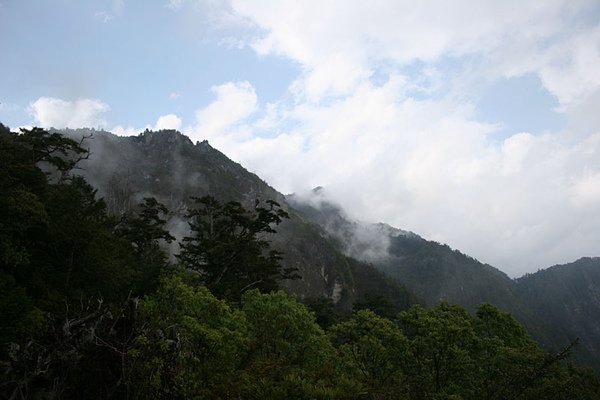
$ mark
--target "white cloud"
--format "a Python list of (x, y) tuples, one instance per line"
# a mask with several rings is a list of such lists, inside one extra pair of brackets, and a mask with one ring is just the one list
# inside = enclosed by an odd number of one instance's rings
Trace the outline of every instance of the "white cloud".
[[(573, 142), (568, 134), (534, 135), (526, 132), (518, 133), (499, 142), (488, 137), (495, 127), (473, 120), (470, 104), (458, 105), (451, 101), (397, 99), (395, 86), (392, 82), (379, 87), (364, 85), (354, 94), (327, 106), (301, 104), (289, 112), (288, 118), (293, 118), (296, 127), (269, 138), (258, 137), (224, 141), (218, 147), (283, 192), (300, 192), (319, 185), (326, 186), (333, 199), (343, 205), (354, 217), (369, 221), (384, 221), (404, 229), (412, 230), (430, 239), (443, 242), (499, 267), (514, 276), (559, 262), (566, 262), (596, 251), (600, 233), (594, 226), (600, 218), (600, 193), (596, 188), (600, 174), (600, 135), (583, 143)], [(256, 125), (246, 124), (241, 127), (256, 135)]]
[[(254, 42), (253, 47), (261, 54), (275, 53), (287, 56), (302, 63), (309, 74), (325, 75), (323, 69), (332, 64), (342, 65), (344, 60), (352, 66), (339, 77), (332, 67), (327, 75), (341, 82), (345, 77), (350, 83), (358, 75), (367, 74), (372, 64), (387, 60), (400, 64), (408, 64), (415, 60), (432, 61), (448, 53), (457, 54), (472, 52), (494, 43), (498, 25), (518, 24), (519, 20), (511, 22), (506, 18), (507, 10), (511, 5), (505, 2), (485, 7), (478, 7), (466, 2), (441, 3), (392, 1), (374, 6), (364, 2), (350, 1), (339, 7), (339, 3), (310, 1), (304, 2), (282, 1), (275, 4), (267, 1), (244, 2), (234, 1), (234, 9), (252, 20), (266, 32)], [(543, 4), (549, 9), (554, 8), (550, 5)]]
[(548, 90), (559, 98), (562, 105), (571, 102), (600, 86), (599, 69), (592, 67), (598, 64), (600, 25), (581, 24), (581, 15), (598, 13), (598, 3), (591, 1), (552, 0), (543, 2), (502, 1), (498, 2), (463, 0), (450, 2), (430, 1), (385, 1), (374, 4), (350, 0), (340, 7), (339, 3), (331, 1), (280, 1), (275, 3), (268, 1), (245, 2), (233, 0), (233, 10), (257, 24), (262, 33), (251, 44), (259, 54), (280, 54), (299, 62), (305, 71), (295, 89), (302, 88), (311, 99), (332, 94), (347, 95), (367, 76), (385, 66), (400, 68), (419, 62), (429, 65), (468, 56), (471, 62), (480, 63), (486, 67), (488, 78), (521, 75), (531, 72), (537, 73)]
[(120, 136), (133, 136), (137, 135), (147, 129), (156, 131), (159, 130), (180, 130), (182, 124), (182, 120), (178, 116), (174, 114), (168, 114), (159, 117), (156, 122), (154, 126), (147, 124), (142, 128), (128, 127), (124, 127), (120, 125), (114, 126), (110, 131), (114, 134)]
[[(447, 243), (514, 275), (585, 255), (598, 255), (600, 212), (600, 143), (597, 106), (600, 95), (600, 26), (594, 18), (581, 19), (582, 14), (596, 15), (599, 9), (596, 1), (549, 0), (544, 2), (432, 1), (347, 2), (319, 1), (233, 1), (229, 4), (196, 3), (195, 16), (216, 9), (223, 25), (250, 21), (256, 29), (253, 41), (245, 37), (223, 38), (220, 43), (245, 41), (260, 55), (280, 55), (292, 60), (301, 71), (288, 88), (292, 95), (264, 106), (250, 82), (229, 82), (212, 88), (215, 101), (197, 111), (195, 120), (183, 130), (194, 140), (206, 140), (283, 192), (301, 192), (322, 184), (336, 201), (344, 205), (353, 216), (370, 221), (383, 221)], [(568, 130), (543, 134), (518, 130), (498, 139), (495, 125), (477, 119), (475, 112), (480, 88), (494, 80), (536, 74), (568, 119)], [(162, 115), (153, 128), (180, 128), (183, 122), (175, 114)], [(116, 134), (135, 134), (144, 129), (114, 127)], [(184, 7), (185, 0), (170, 0), (166, 5), (175, 10)], [(50, 112), (40, 112), (40, 118), (50, 119)], [(220, 24), (209, 18), (211, 27)]]
[(43, 127), (49, 127), (62, 128), (67, 127), (71, 128), (88, 127), (102, 127), (106, 126), (106, 122), (101, 116), (111, 109), (108, 105), (98, 100), (92, 99), (80, 99), (73, 101), (64, 100), (50, 97), (41, 97), (29, 105), (28, 110), (33, 117), (36, 123)]
[(159, 117), (154, 127), (154, 130), (161, 130), (165, 129), (179, 130), (181, 127), (182, 121), (177, 115), (173, 114), (168, 114)]
[(228, 143), (232, 140), (238, 141), (248, 137), (249, 133), (240, 123), (257, 111), (257, 97), (254, 89), (250, 83), (245, 81), (241, 82), (230, 82), (217, 86), (212, 87), (211, 91), (215, 94), (216, 99), (206, 107), (198, 110), (196, 113), (196, 125), (192, 127), (188, 127), (185, 131), (193, 140), (202, 140), (206, 139), (219, 146)]
[(574, 201), (576, 205), (584, 207), (591, 206), (595, 206), (600, 203), (600, 172), (591, 172), (591, 171), (577, 179), (574, 185)]
[[(600, 95), (600, 25), (595, 18), (582, 18), (600, 13), (597, 1), (552, 0), (544, 2), (430, 1), (344, 2), (343, 7), (332, 1), (233, 1), (232, 10), (259, 28), (251, 45), (260, 55), (282, 55), (299, 64), (302, 72), (290, 87), (294, 103), (272, 103), (256, 122), (243, 120), (258, 108), (255, 93), (246, 112), (233, 112), (230, 124), (225, 106), (205, 108), (198, 116), (198, 122), (207, 121), (202, 130), (219, 139), (218, 147), (282, 191), (303, 191), (320, 184), (356, 217), (374, 221), (384, 221), (459, 248), (514, 275), (598, 252), (600, 211), (599, 191), (600, 151), (597, 104)], [(503, 139), (492, 137), (496, 127), (478, 120), (473, 113), (481, 86), (497, 80), (534, 73), (555, 98), (568, 119), (568, 130), (554, 133), (516, 132)], [(270, 137), (258, 137), (262, 129), (271, 129)]]
[(34, 128), (34, 126), (32, 125), (22, 125), (15, 128), (11, 128), (11, 132), (19, 133), (22, 130), (20, 129), (30, 130)]
[(352, 59), (341, 54), (331, 54), (326, 59), (313, 67), (310, 71), (295, 82), (292, 89), (298, 97), (305, 96), (311, 101), (317, 101), (324, 97), (350, 94), (359, 82), (366, 80), (370, 75), (370, 71), (363, 68)]
[(551, 93), (555, 94), (563, 106), (568, 106), (582, 101), (600, 88), (600, 69), (597, 68), (600, 63), (600, 24), (593, 29), (585, 31), (567, 40), (555, 49), (551, 62), (541, 67), (539, 73), (544, 84)]
[(143, 129), (138, 129), (131, 127), (124, 127), (120, 125), (114, 127), (109, 131), (116, 135), (121, 136), (135, 136), (139, 134), (139, 133), (143, 131)]

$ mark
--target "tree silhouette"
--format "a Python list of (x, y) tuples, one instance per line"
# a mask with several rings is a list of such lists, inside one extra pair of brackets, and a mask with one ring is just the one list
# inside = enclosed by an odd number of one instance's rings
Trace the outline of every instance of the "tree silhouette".
[(192, 235), (183, 239), (182, 248), (179, 258), (187, 268), (197, 271), (200, 275), (202, 282), (218, 297), (237, 300), (247, 290), (256, 288), (264, 292), (278, 289), (278, 280), (298, 278), (294, 269), (284, 269), (279, 262), (281, 258), (280, 252), (270, 249), (265, 234), (276, 233), (272, 225), (277, 225), (289, 215), (275, 201), (267, 201), (264, 205), (257, 201), (253, 210), (247, 210), (238, 202), (221, 203), (211, 196), (194, 199), (199, 207), (190, 211), (188, 215)]

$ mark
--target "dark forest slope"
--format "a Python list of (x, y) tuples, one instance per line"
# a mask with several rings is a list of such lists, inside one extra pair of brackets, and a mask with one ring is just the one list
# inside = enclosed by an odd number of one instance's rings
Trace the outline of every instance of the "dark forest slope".
[[(67, 132), (70, 136), (94, 135), (86, 141), (92, 153), (90, 159), (82, 163), (80, 172), (95, 186), (106, 200), (111, 212), (117, 214), (127, 212), (145, 196), (155, 196), (174, 212), (169, 222), (171, 231), (177, 238), (186, 235), (187, 226), (181, 217), (187, 212), (190, 196), (212, 195), (221, 200), (236, 200), (250, 207), (256, 199), (273, 199), (281, 203), (292, 217), (277, 228), (279, 232), (271, 238), (274, 247), (283, 252), (285, 267), (297, 267), (303, 279), (286, 284), (288, 289), (303, 298), (330, 297), (340, 309), (349, 310), (355, 302), (363, 302), (381, 295), (397, 309), (403, 309), (420, 298), (425, 304), (434, 305), (442, 301), (459, 304), (472, 311), (482, 302), (489, 302), (514, 315), (545, 348), (555, 350), (565, 346), (575, 337), (583, 338), (578, 358), (597, 367), (600, 343), (595, 317), (599, 315), (597, 301), (597, 265), (586, 269), (566, 267), (553, 269), (514, 281), (497, 269), (439, 243), (428, 241), (415, 234), (381, 224), (363, 224), (349, 219), (340, 208), (330, 203), (292, 196), (287, 199), (254, 174), (249, 172), (204, 141), (194, 144), (185, 136), (175, 131), (145, 132), (135, 137), (118, 137), (109, 133), (79, 130)], [(548, 283), (543, 277), (552, 277), (554, 283)]]
[[(171, 233), (178, 238), (186, 236), (188, 227), (182, 218), (189, 208), (191, 196), (211, 195), (222, 201), (238, 201), (248, 207), (253, 205), (256, 199), (278, 201), (288, 212), (291, 217), (278, 227), (278, 233), (270, 238), (274, 248), (283, 252), (284, 266), (297, 268), (303, 279), (286, 283), (288, 289), (303, 298), (330, 297), (340, 309), (349, 310), (353, 303), (366, 295), (365, 285), (356, 285), (353, 272), (364, 267), (372, 271), (369, 275), (374, 284), (368, 287), (389, 286), (389, 281), (381, 272), (374, 270), (363, 263), (349, 260), (323, 230), (320, 226), (306, 220), (286, 202), (285, 197), (259, 178), (215, 149), (206, 141), (194, 143), (187, 137), (175, 131), (146, 132), (134, 137), (119, 137), (107, 132), (78, 130), (65, 132), (71, 137), (92, 136), (83, 142), (90, 148), (91, 156), (81, 163), (79, 172), (96, 188), (107, 203), (109, 211), (115, 215), (128, 212), (145, 197), (153, 196), (166, 205), (173, 213), (169, 222)], [(394, 283), (394, 299), (389, 299), (403, 309), (414, 303), (414, 296), (399, 284)], [(398, 298), (412, 300), (399, 302)]]
[(582, 258), (572, 263), (564, 265), (557, 265), (520, 278), (516, 281), (519, 294), (532, 310), (549, 324), (557, 329), (557, 340), (573, 340), (579, 337), (579, 343), (575, 351), (578, 358), (600, 370), (600, 258)]
[(289, 201), (308, 219), (321, 225), (338, 242), (345, 253), (370, 262), (379, 270), (411, 290), (428, 305), (435, 305), (442, 301), (458, 304), (473, 312), (480, 303), (487, 302), (509, 312), (525, 326), (533, 337), (547, 350), (557, 351), (579, 337), (581, 342), (575, 351), (577, 360), (600, 371), (600, 259), (582, 259), (572, 264), (557, 266), (514, 280), (499, 270), (440, 243), (426, 240), (416, 234), (391, 227), (384, 224), (366, 224), (350, 219), (341, 208), (323, 199), (323, 188), (317, 188), (310, 194), (302, 197), (290, 196)]

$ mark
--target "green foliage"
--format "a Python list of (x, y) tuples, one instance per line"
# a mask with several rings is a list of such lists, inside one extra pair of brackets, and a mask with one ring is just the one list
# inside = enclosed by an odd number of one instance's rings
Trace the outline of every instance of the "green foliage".
[(294, 297), (281, 291), (263, 295), (257, 289), (246, 292), (242, 297), (241, 306), (249, 325), (249, 352), (246, 367), (247, 384), (245, 397), (281, 399), (322, 397), (317, 393), (332, 383), (332, 359), (333, 349), (324, 332), (315, 322), (313, 314), (303, 305), (297, 302)]
[(413, 305), (423, 303), (411, 291), (376, 268), (371, 265), (360, 263), (352, 259), (348, 259), (354, 279), (357, 297), (353, 305), (353, 310), (369, 309), (377, 314), (386, 318), (393, 319), (399, 312), (407, 310)]
[[(533, 399), (600, 399), (600, 383), (592, 371), (573, 367), (569, 361), (573, 343), (555, 354), (542, 351), (510, 314), (503, 313), (490, 304), (479, 305), (475, 317), (459, 306), (444, 303), (427, 309), (416, 305), (392, 320), (368, 310), (358, 310), (347, 320), (339, 323), (330, 303), (311, 302), (327, 332), (315, 322), (316, 315), (290, 295), (277, 290), (277, 280), (292, 275), (278, 266), (279, 254), (271, 251), (265, 238), (286, 215), (274, 201), (247, 211), (238, 203), (221, 204), (210, 198), (198, 199), (199, 208), (190, 212), (193, 235), (184, 242), (181, 258), (188, 271), (171, 267), (160, 245), (173, 239), (165, 229), (166, 208), (154, 199), (145, 199), (136, 213), (117, 221), (107, 214), (104, 202), (96, 198), (96, 191), (83, 179), (68, 173), (85, 151), (76, 143), (38, 129), (15, 135), (0, 126), (0, 326), (2, 372), (0, 398), (91, 399), (176, 399)], [(388, 298), (369, 298), (363, 290), (364, 305), (389, 316)], [(386, 293), (404, 293), (396, 287), (386, 286)], [(407, 297), (393, 307), (406, 306)]]
[(46, 208), (51, 220), (45, 240), (37, 245), (33, 252), (38, 262), (30, 267), (40, 276), (44, 276), (44, 280), (36, 282), (36, 295), (51, 309), (56, 312), (63, 308), (65, 301), (79, 303), (81, 299), (100, 298), (109, 301), (113, 301), (125, 298), (129, 290), (129, 283), (135, 278), (135, 270), (126, 262), (128, 250), (123, 243), (114, 233), (115, 222), (107, 216), (104, 202), (96, 199), (96, 191), (80, 177), (74, 177), (65, 183), (50, 187), (46, 204)]
[(362, 310), (355, 313), (349, 321), (333, 326), (330, 331), (330, 335), (338, 350), (342, 369), (356, 382), (360, 383), (360, 391), (366, 394), (368, 398), (397, 398), (405, 391), (403, 365), (406, 361), (408, 353), (408, 342), (401, 329), (395, 324), (389, 320), (378, 316), (370, 310)]
[[(519, 294), (534, 313), (550, 327), (552, 335), (542, 335), (546, 332), (530, 332), (534, 337), (543, 339), (546, 346), (550, 348), (557, 348), (556, 343), (563, 343), (578, 337), (580, 342), (574, 352), (574, 358), (579, 364), (589, 366), (600, 372), (600, 318), (600, 302), (598, 302), (598, 294), (600, 290), (600, 257), (586, 257), (569, 264), (554, 266), (520, 278), (515, 281)], [(548, 340), (543, 336), (549, 336)]]
[(123, 236), (131, 242), (136, 251), (141, 253), (149, 248), (156, 248), (159, 240), (163, 240), (168, 243), (176, 239), (165, 228), (166, 221), (163, 217), (168, 214), (168, 209), (154, 198), (144, 198), (143, 203), (139, 204), (139, 214), (134, 216), (128, 215), (124, 215), (120, 225), (117, 228)]
[(30, 255), (28, 250), (29, 238), (36, 231), (45, 227), (48, 222), (47, 217), (41, 197), (47, 187), (46, 176), (32, 161), (24, 138), (7, 130), (0, 134), (0, 260), (3, 269), (11, 270), (28, 262)]
[(203, 281), (211, 291), (221, 298), (239, 299), (244, 291), (255, 288), (265, 291), (277, 290), (279, 280), (296, 278), (292, 270), (283, 268), (279, 263), (281, 257), (279, 252), (269, 249), (269, 242), (263, 238), (263, 234), (276, 233), (272, 226), (280, 223), (283, 218), (287, 218), (287, 214), (275, 201), (267, 201), (265, 208), (257, 201), (252, 211), (246, 210), (240, 203), (232, 202), (222, 204), (212, 197), (206, 196), (201, 198), (195, 198), (198, 208), (191, 210), (188, 215), (192, 236), (184, 238), (179, 258), (187, 268), (198, 271)]
[[(117, 349), (127, 344), (126, 338), (132, 328), (126, 320), (126, 300), (133, 289), (140, 286), (141, 257), (132, 254), (126, 241), (114, 234), (116, 222), (107, 215), (104, 201), (96, 199), (96, 192), (83, 178), (70, 175), (70, 170), (86, 153), (77, 142), (39, 129), (16, 134), (4, 131), (0, 135), (0, 249), (0, 308), (2, 355), (7, 360), (5, 373), (12, 395), (24, 397), (44, 396), (50, 398), (61, 393), (64, 397), (93, 398), (117, 389), (119, 380)], [(83, 396), (78, 382), (90, 381)], [(98, 363), (89, 363), (94, 358)]]
[(283, 365), (287, 364), (313, 366), (319, 365), (323, 360), (320, 358), (323, 350), (327, 348), (327, 342), (323, 330), (314, 322), (314, 314), (310, 313), (306, 307), (296, 301), (294, 297), (281, 291), (265, 294), (261, 294), (257, 289), (246, 292), (242, 298), (241, 308), (247, 316), (250, 322), (250, 333), (252, 340), (253, 353), (257, 361), (268, 360), (271, 364), (274, 360)]
[(407, 361), (407, 366), (410, 377), (410, 390), (412, 398), (427, 398), (430, 394), (443, 395), (455, 394), (464, 398), (470, 395), (469, 391), (473, 384), (472, 371), (476, 369), (476, 361), (470, 352), (477, 347), (472, 317), (461, 307), (442, 303), (438, 306), (430, 309), (426, 309), (420, 306), (413, 306), (410, 310), (399, 315), (399, 321), (409, 340), (411, 355)]
[(140, 305), (140, 323), (143, 328), (135, 340), (135, 346), (128, 352), (131, 359), (128, 379), (137, 398), (215, 398), (220, 397), (219, 393), (237, 393), (239, 389), (234, 378), (236, 372), (240, 367), (241, 360), (247, 346), (246, 321), (241, 311), (233, 310), (224, 302), (216, 298), (204, 287), (192, 287), (185, 285), (179, 277), (173, 276), (163, 280), (156, 294), (145, 298)]
[(141, 330), (129, 352), (128, 379), (134, 398), (267, 398), (271, 399), (304, 398), (340, 398), (342, 392), (334, 385), (333, 366), (333, 348), (324, 332), (314, 323), (314, 316), (291, 296), (281, 292), (262, 294), (255, 290), (246, 292), (242, 298), (240, 309), (232, 308), (216, 298), (204, 287), (192, 287), (184, 284), (181, 278), (175, 276), (163, 279), (157, 293), (141, 301), (139, 309)]
[(16, 141), (20, 143), (28, 154), (28, 158), (31, 164), (46, 163), (57, 169), (60, 173), (66, 173), (72, 170), (79, 161), (87, 155), (87, 150), (81, 147), (81, 144), (71, 139), (67, 138), (56, 132), (52, 133), (40, 128), (32, 128), (31, 130), (21, 129), (21, 135), (16, 135)]
[(339, 322), (342, 318), (342, 314), (336, 310), (335, 304), (331, 298), (319, 297), (321, 298), (308, 298), (303, 300), (302, 302), (315, 316), (315, 322), (323, 329), (329, 329), (333, 325)]
[[(70, 185), (64, 181), (53, 184), (49, 183), (47, 174), (41, 169), (39, 163), (54, 168), (63, 174), (74, 165), (76, 158), (86, 152), (75, 142), (57, 135), (52, 135), (40, 129), (35, 128), (31, 130), (22, 130), (21, 134), (15, 134), (6, 129), (0, 129), (0, 284), (3, 289), (0, 293), (0, 318), (3, 322), (3, 327), (0, 331), (0, 341), (4, 343), (19, 339), (24, 335), (30, 335), (41, 327), (43, 304), (55, 289), (48, 279), (51, 275), (41, 271), (52, 255), (46, 250), (55, 238), (53, 228), (58, 221), (52, 213), (53, 207), (57, 205), (52, 202), (52, 194)], [(52, 248), (54, 254), (59, 250)]]
[(393, 309), (395, 308), (388, 302), (386, 298), (380, 295), (375, 295), (370, 293), (365, 295), (362, 299), (360, 299), (353, 304), (353, 308), (355, 311), (364, 310), (369, 310), (382, 317), (387, 318), (393, 318), (398, 311)]
[(494, 338), (501, 341), (502, 345), (520, 348), (530, 348), (536, 346), (535, 342), (530, 338), (526, 331), (510, 314), (502, 312), (492, 305), (488, 303), (483, 303), (478, 306), (476, 314), (477, 320), (476, 329), (479, 335), (483, 338)]
[(135, 270), (137, 275), (138, 286), (134, 288), (136, 294), (146, 293), (153, 290), (164, 267), (167, 263), (167, 257), (163, 249), (162, 244), (170, 243), (175, 239), (165, 227), (167, 221), (165, 217), (169, 212), (165, 206), (154, 198), (144, 198), (143, 202), (138, 205), (138, 214), (125, 214), (116, 228), (117, 233), (132, 246), (133, 252), (128, 260)]
[(35, 306), (33, 301), (27, 294), (25, 288), (17, 285), (13, 276), (4, 272), (0, 272), (0, 315), (3, 321), (0, 325), (0, 343), (6, 343), (17, 340), (23, 337), (29, 337), (34, 334), (42, 327), (44, 318), (43, 313), (40, 309)]

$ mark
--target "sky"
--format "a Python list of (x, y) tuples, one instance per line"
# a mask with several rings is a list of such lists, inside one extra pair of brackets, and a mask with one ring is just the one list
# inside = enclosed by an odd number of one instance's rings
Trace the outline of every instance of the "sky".
[(205, 140), (285, 194), (323, 186), (329, 199), (342, 205), (354, 219), (382, 221), (458, 249), (515, 277), (584, 256), (600, 256), (600, 3), (596, 0), (452, 0), (301, 1), (223, 0), (0, 0), (0, 122), (11, 127), (99, 127), (120, 135), (135, 135), (145, 129), (178, 129), (194, 141)]

